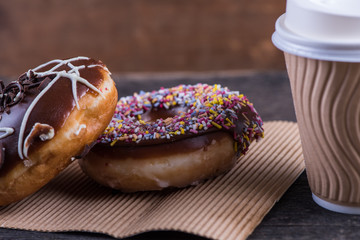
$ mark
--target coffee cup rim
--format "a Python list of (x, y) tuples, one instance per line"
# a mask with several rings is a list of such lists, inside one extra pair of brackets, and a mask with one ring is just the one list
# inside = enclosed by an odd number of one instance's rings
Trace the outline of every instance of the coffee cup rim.
[(324, 41), (322, 42), (304, 37), (297, 34), (286, 27), (285, 22), (286, 12), (277, 19), (275, 26), (275, 31), (272, 36), (272, 41), (275, 46), (281, 50), (285, 52), (299, 56), (316, 59), (323, 60), (333, 61), (350, 62), (360, 62), (360, 42), (354, 42), (350, 41), (346, 42), (329, 41)]

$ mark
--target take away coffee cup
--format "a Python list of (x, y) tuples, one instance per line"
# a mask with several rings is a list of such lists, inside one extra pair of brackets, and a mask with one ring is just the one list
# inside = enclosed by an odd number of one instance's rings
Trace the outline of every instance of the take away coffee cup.
[(341, 213), (360, 214), (360, 0), (287, 0), (286, 13), (278, 18), (272, 38), (273, 44), (284, 52), (287, 69), (290, 81), (303, 150), (308, 179), (314, 201), (324, 208)]

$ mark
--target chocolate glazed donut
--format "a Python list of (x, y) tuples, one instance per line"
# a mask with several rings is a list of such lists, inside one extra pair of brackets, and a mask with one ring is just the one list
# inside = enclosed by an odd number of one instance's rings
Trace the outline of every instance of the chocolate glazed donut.
[(101, 184), (127, 192), (157, 190), (169, 187), (183, 187), (196, 184), (201, 181), (218, 175), (227, 171), (233, 167), (239, 157), (247, 152), (250, 144), (253, 140), (260, 140), (263, 136), (262, 120), (252, 105), (245, 96), (217, 85), (196, 84), (198, 85), (182, 85), (168, 89), (163, 88), (157, 91), (136, 93), (132, 96), (121, 98), (117, 106), (114, 117), (104, 133), (99, 137), (98, 142), (84, 158), (78, 161), (84, 172)]
[(84, 57), (78, 57), (65, 60), (53, 60), (37, 67), (21, 75), (18, 80), (11, 83), (5, 87), (1, 82), (0, 115), (0, 206), (20, 200), (36, 191), (53, 178), (77, 157), (82, 155), (103, 131), (111, 120), (117, 101), (117, 92), (108, 70), (102, 62)]

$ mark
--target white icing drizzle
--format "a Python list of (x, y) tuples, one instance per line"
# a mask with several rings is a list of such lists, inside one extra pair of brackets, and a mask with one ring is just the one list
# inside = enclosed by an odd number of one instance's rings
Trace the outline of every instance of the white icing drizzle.
[(0, 139), (6, 138), (7, 137), (12, 134), (13, 134), (14, 130), (13, 128), (7, 127), (1, 127), (0, 130), (0, 132), (4, 132), (4, 134), (0, 135)]
[[(77, 109), (80, 109), (80, 107), (78, 103), (78, 100), (76, 88), (77, 82), (79, 82), (83, 84), (89, 88), (100, 94), (100, 95), (104, 97), (100, 90), (99, 90), (85, 79), (77, 75), (76, 73), (72, 72), (60, 71), (62, 72), (57, 72), (56, 80), (58, 79), (57, 77), (64, 77), (70, 79), (72, 83), (72, 91), (73, 95), (76, 105)], [(39, 77), (45, 76), (50, 74), (38, 74)]]
[(33, 132), (36, 128), (38, 126), (50, 127), (49, 128), (50, 130), (48, 134), (42, 134), (38, 137), (43, 141), (49, 140), (53, 138), (55, 134), (53, 127), (47, 124), (35, 123), (27, 137), (25, 139), (24, 143), (24, 147), (23, 152), (25, 157), (28, 158), (28, 151), (30, 144), (28, 144), (29, 136), (30, 138)]
[[(73, 61), (84, 60), (89, 60), (89, 58), (87, 57), (82, 56), (78, 56), (78, 57), (67, 59), (68, 60), (55, 59), (45, 63), (38, 66), (33, 69), (32, 70), (32, 71), (36, 71), (46, 66), (55, 63), (59, 63), (51, 69), (48, 71), (53, 71), (63, 65)], [(30, 76), (29, 74), (28, 77)]]
[(104, 66), (97, 64), (91, 64), (93, 65), (88, 65), (88, 69), (89, 68), (100, 66), (101, 67), (111, 75), (111, 73), (107, 67), (105, 66)]
[[(62, 60), (56, 59), (43, 64), (27, 72), (27, 76), (30, 77), (30, 71), (33, 71), (37, 77), (44, 77), (50, 75), (55, 75), (55, 77), (36, 97), (30, 105), (24, 115), (21, 125), (19, 133), (18, 148), (18, 154), (21, 159), (24, 159), (24, 154), (27, 158), (27, 150), (25, 154), (26, 147), (23, 141), (25, 129), (28, 119), (33, 109), (38, 102), (41, 98), (52, 86), (58, 79), (62, 77), (67, 78), (72, 82), (72, 91), (75, 102), (77, 109), (81, 109), (78, 103), (78, 100), (76, 88), (77, 82), (81, 83), (99, 94), (104, 97), (103, 93), (85, 79), (80, 76), (79, 70), (85, 68), (85, 65), (78, 66), (74, 66), (71, 62), (81, 60), (89, 60), (89, 57), (79, 57), (71, 58), (66, 60)], [(58, 63), (53, 67), (49, 70), (44, 72), (36, 72), (37, 70), (54, 63)], [(68, 71), (54, 71), (64, 65), (66, 65), (72, 69)], [(97, 67), (101, 67), (108, 72), (107, 67), (97, 64), (87, 66), (88, 68)]]
[(87, 126), (85, 124), (81, 124), (79, 127), (79, 128), (75, 133), (76, 137), (77, 136), (79, 135), (81, 130), (84, 129), (86, 129)]
[(53, 128), (51, 127), (49, 132), (46, 134), (41, 134), (39, 137), (41, 141), (45, 141), (50, 140), (55, 136), (55, 132)]
[(14, 102), (18, 101), (19, 97), (20, 99), (21, 94), (20, 90), (15, 97), (13, 101)]

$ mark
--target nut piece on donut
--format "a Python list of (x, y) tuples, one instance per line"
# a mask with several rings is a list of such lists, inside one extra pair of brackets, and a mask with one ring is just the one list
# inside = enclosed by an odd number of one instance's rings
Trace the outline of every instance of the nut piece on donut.
[(232, 168), (240, 156), (246, 153), (250, 144), (254, 140), (260, 140), (263, 136), (262, 120), (252, 105), (245, 96), (217, 85), (196, 84), (198, 85), (182, 85), (168, 89), (162, 89), (151, 92), (141, 92), (132, 96), (121, 98), (118, 102), (114, 117), (105, 131), (98, 139), (97, 143), (84, 158), (79, 159), (79, 163), (84, 172), (96, 181), (106, 186), (126, 192), (158, 190), (169, 187), (183, 187), (196, 184), (204, 180), (221, 174)]
[(117, 90), (108, 70), (102, 62), (85, 57), (78, 57), (65, 60), (53, 60), (28, 71), (22, 75), (15, 81), (6, 86), (1, 81), (0, 116), (0, 207), (19, 200), (31, 194), (39, 189), (53, 178), (76, 158), (82, 155), (104, 130), (109, 123), (113, 115), (117, 100)]

